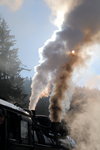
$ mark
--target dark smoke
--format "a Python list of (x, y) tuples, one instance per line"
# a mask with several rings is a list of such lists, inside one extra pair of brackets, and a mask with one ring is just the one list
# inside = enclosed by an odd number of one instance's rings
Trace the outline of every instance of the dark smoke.
[[(80, 60), (82, 59), (80, 55), (80, 57), (77, 57), (79, 52), (82, 51), (82, 48), (96, 41), (98, 36), (99, 28), (97, 20), (96, 19), (97, 24), (92, 24), (93, 20), (92, 16), (93, 16), (100, 21), (100, 17), (99, 18), (98, 11), (100, 11), (98, 5), (99, 1), (98, 0), (96, 4), (94, 1), (83, 1), (80, 5), (76, 6), (74, 10), (67, 15), (67, 21), (66, 18), (66, 14), (65, 16), (65, 20), (62, 27), (62, 31), (58, 33), (58, 35), (61, 39), (62, 40), (67, 42), (67, 46), (69, 50), (75, 49), (76, 53), (76, 55), (75, 56), (70, 58), (70, 55), (69, 58), (67, 65), (66, 63), (66, 68), (71, 68), (69, 69), (63, 69), (66, 70), (66, 77), (63, 78), (63, 83), (60, 77), (63, 76), (63, 72), (61, 70), (60, 75), (60, 76), (57, 83), (56, 81), (56, 86), (54, 92), (54, 96), (51, 97), (51, 104), (50, 108), (51, 114), (51, 118), (53, 121), (60, 120), (58, 112), (59, 112), (59, 110), (63, 109), (60, 103), (58, 106), (59, 109), (55, 110), (57, 109), (54, 110), (54, 106), (52, 106), (56, 104), (52, 101), (59, 101), (63, 100), (63, 98), (64, 94), (67, 89), (67, 80), (71, 80), (69, 79), (73, 76), (72, 75), (74, 68), (78, 66), (78, 62), (80, 64), (79, 58)], [(56, 116), (56, 120), (55, 118), (55, 114), (57, 114), (58, 114), (58, 117)], [(85, 12), (85, 11), (88, 13), (87, 15)], [(99, 26), (100, 24), (100, 22), (99, 21)]]
[(95, 89), (90, 90), (85, 88), (77, 88), (75, 91), (75, 93), (73, 95), (71, 104), (70, 109), (66, 114), (65, 118), (70, 128), (70, 134), (72, 138), (74, 138), (77, 144), (75, 150), (100, 150), (100, 134), (99, 136), (100, 128), (100, 116), (99, 118), (100, 110), (100, 91)]
[[(53, 86), (55, 88), (53, 88), (50, 100), (50, 117), (52, 121), (61, 121), (62, 117), (62, 113), (63, 107), (62, 103), (65, 98), (65, 94), (67, 90), (69, 87), (69, 83), (73, 76), (73, 72), (75, 68), (82, 67), (85, 63), (88, 58), (89, 58), (87, 54), (88, 50), (87, 47), (94, 44), (99, 41), (100, 35), (99, 33), (100, 29), (100, 11), (99, 7), (100, 5), (100, 1), (98, 0), (79, 0), (75, 1), (73, 0), (74, 8), (72, 5), (71, 7), (64, 17), (64, 22), (63, 22), (61, 30), (56, 32), (55, 35), (55, 39), (54, 41), (50, 40), (42, 47), (41, 54), (41, 64), (38, 65), (36, 69), (36, 73), (34, 77), (33, 78), (32, 88), (32, 92), (30, 100), (30, 109), (36, 108), (35, 107), (35, 106), (41, 93), (46, 86), (47, 88), (49, 81)], [(75, 49), (75, 55), (74, 55), (70, 52)], [(66, 0), (66, 4), (67, 6), (67, 2)], [(34, 102), (35, 99), (35, 104)]]

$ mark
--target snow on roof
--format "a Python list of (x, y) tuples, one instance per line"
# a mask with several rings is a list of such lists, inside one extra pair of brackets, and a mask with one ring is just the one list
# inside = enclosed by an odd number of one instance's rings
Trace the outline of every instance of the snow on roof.
[(22, 109), (22, 108), (15, 105), (4, 100), (0, 99), (0, 104), (4, 106), (6, 106), (15, 110), (17, 110), (26, 114), (30, 114), (28, 112)]

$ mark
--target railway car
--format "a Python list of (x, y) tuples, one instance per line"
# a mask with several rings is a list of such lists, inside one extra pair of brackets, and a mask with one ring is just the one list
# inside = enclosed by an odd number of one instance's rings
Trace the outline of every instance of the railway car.
[(61, 129), (60, 125), (55, 125), (55, 123), (52, 123), (48, 117), (39, 115), (39, 116), (34, 114), (36, 113), (33, 111), (25, 110), (20, 107), (17, 106), (1, 99), (0, 100), (0, 150), (68, 150), (73, 148), (73, 147), (70, 141), (67, 147), (62, 143), (60, 139), (66, 134), (65, 130), (63, 128)]

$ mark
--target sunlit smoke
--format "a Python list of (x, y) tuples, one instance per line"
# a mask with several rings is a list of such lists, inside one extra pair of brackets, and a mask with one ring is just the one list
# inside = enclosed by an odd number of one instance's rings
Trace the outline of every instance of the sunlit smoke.
[(93, 149), (99, 150), (100, 148), (100, 135), (98, 134), (100, 131), (100, 116), (99, 118), (100, 110), (100, 91), (95, 89), (90, 90), (86, 88), (79, 88), (81, 87), (77, 88), (74, 94), (73, 94), (71, 106), (70, 110), (67, 112), (65, 118), (64, 118), (67, 122), (70, 128), (70, 133), (71, 137), (75, 139), (76, 143), (77, 143), (76, 146), (75, 150), (95, 150)]
[(75, 2), (72, 0), (56, 0), (58, 1), (50, 0), (44, 0), (48, 5), (51, 9), (52, 11), (52, 15), (51, 20), (54, 24), (55, 25), (59, 28), (61, 28), (61, 26), (64, 20), (64, 16), (66, 12), (66, 15), (69, 11), (69, 10), (73, 9), (76, 5), (80, 3), (78, 0), (75, 1)]
[(72, 55), (75, 55), (75, 50), (73, 50), (71, 51)]
[[(65, 99), (66, 92), (69, 88), (69, 84), (72, 79), (74, 70), (77, 68), (78, 71), (84, 65), (86, 65), (87, 60), (90, 58), (88, 54), (88, 50), (87, 47), (96, 43), (100, 41), (100, 10), (99, 5), (100, 7), (100, 1), (98, 0), (80, 0), (75, 0), (77, 1), (71, 0), (71, 5), (69, 5), (69, 1), (64, 1), (65, 5), (66, 6), (67, 6), (67, 2), (69, 7), (67, 7), (68, 9), (64, 11), (64, 19), (61, 27), (60, 30), (56, 31), (55, 41), (50, 40), (42, 47), (41, 56), (42, 60), (38, 66), (36, 68), (36, 73), (34, 77), (33, 78), (32, 88), (32, 92), (30, 100), (30, 108), (31, 110), (35, 99), (36, 99), (35, 104), (36, 105), (37, 100), (41, 94), (48, 85), (49, 81), (51, 83), (53, 87), (51, 92), (50, 101), (50, 119), (53, 121), (61, 121), (63, 117), (62, 110), (63, 112), (63, 106), (62, 104)], [(62, 5), (63, 5), (60, 0), (53, 3), (53, 0), (51, 6), (52, 10), (58, 12), (58, 10), (62, 9)], [(56, 10), (56, 6), (57, 4), (57, 8)]]
[(48, 97), (50, 94), (50, 89), (49, 84), (41, 93), (39, 97), (39, 98)]
[(13, 11), (17, 11), (22, 5), (24, 1), (25, 0), (0, 0), (0, 5), (3, 5), (8, 7)]

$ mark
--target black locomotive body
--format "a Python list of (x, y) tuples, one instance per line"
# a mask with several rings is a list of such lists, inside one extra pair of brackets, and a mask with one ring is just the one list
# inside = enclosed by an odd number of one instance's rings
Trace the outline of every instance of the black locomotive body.
[(26, 111), (19, 107), (7, 102), (0, 99), (0, 150), (65, 150), (63, 149), (69, 150), (69, 148), (64, 148), (58, 139), (60, 138), (57, 138), (61, 135), (60, 132), (52, 127), (51, 129), (52, 124), (48, 117), (44, 116), (38, 116), (34, 115), (34, 113)]

